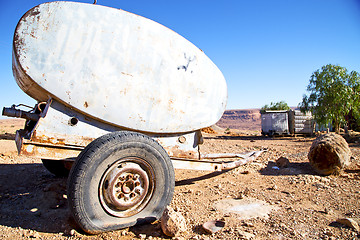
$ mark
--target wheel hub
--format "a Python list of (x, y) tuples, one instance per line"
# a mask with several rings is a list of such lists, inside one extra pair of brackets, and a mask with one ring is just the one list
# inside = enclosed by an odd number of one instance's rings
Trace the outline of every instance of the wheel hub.
[(106, 211), (113, 215), (120, 217), (127, 217), (133, 215), (142, 210), (146, 203), (146, 199), (145, 199), (149, 192), (149, 176), (138, 163), (132, 162), (123, 162), (119, 164), (114, 164), (105, 174), (100, 189), (100, 196), (101, 202)]

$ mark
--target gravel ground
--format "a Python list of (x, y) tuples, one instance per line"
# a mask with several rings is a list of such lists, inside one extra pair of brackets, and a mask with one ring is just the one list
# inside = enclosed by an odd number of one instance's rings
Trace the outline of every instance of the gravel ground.
[[(203, 153), (256, 151), (266, 149), (256, 160), (238, 168), (221, 173), (189, 170), (176, 170), (176, 185), (173, 199), (170, 206), (185, 217), (188, 230), (175, 239), (325, 239), (359, 239), (360, 235), (353, 228), (337, 222), (338, 218), (350, 218), (356, 221), (360, 218), (360, 144), (356, 142), (349, 144), (353, 155), (352, 164), (337, 176), (318, 176), (308, 164), (307, 154), (314, 137), (286, 137), (268, 138), (260, 136), (255, 132), (235, 132), (231, 134), (204, 134), (205, 144), (200, 148)], [(46, 170), (39, 159), (17, 156), (13, 140), (13, 130), (17, 127), (15, 123), (7, 121), (1, 121), (0, 158), (0, 239), (170, 239), (162, 233), (159, 221), (147, 225), (137, 226), (94, 236), (83, 233), (71, 219), (66, 200), (66, 178), (57, 178)], [(262, 216), (247, 219), (235, 211), (225, 211), (218, 206), (222, 203), (241, 200), (260, 201), (273, 209), (270, 213), (260, 209), (258, 213)], [(215, 233), (209, 234), (204, 231), (202, 224), (210, 220), (223, 220), (226, 227)], [(287, 158), (291, 163), (285, 168), (277, 168), (275, 161), (281, 157)]]

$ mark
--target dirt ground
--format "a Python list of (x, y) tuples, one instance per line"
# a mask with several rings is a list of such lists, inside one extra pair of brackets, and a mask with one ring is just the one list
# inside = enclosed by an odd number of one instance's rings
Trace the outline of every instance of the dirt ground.
[[(271, 138), (259, 136), (259, 132), (251, 131), (243, 132), (234, 130), (229, 133), (204, 133), (204, 144), (201, 148), (202, 153), (218, 153), (233, 152), (238, 153), (250, 151), (267, 150), (254, 161), (238, 168), (222, 173), (188, 170), (176, 170), (176, 186), (171, 206), (185, 217), (188, 230), (176, 239), (334, 239), (360, 239), (360, 235), (355, 230), (336, 221), (340, 217), (352, 218), (357, 221), (360, 217), (360, 141), (354, 140), (349, 144), (353, 155), (352, 164), (338, 176), (319, 176), (312, 169), (308, 162), (307, 155), (314, 137), (281, 137)], [(46, 170), (39, 159), (17, 156), (14, 140), (14, 130), (22, 128), (23, 120), (0, 120), (0, 239), (170, 239), (162, 233), (159, 221), (152, 224), (137, 226), (94, 236), (82, 233), (71, 219), (66, 200), (66, 178), (57, 178)], [(243, 199), (256, 199), (274, 208), (267, 216), (245, 219), (234, 211), (222, 211), (216, 204), (223, 200), (240, 200)], [(200, 226), (210, 220), (223, 220), (226, 226), (216, 233), (208, 234)], [(289, 158), (290, 164), (285, 168), (277, 168), (275, 161), (281, 157)]]

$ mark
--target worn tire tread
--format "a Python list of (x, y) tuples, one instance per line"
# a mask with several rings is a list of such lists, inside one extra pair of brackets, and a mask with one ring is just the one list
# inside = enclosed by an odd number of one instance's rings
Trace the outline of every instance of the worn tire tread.
[[(165, 165), (166, 169), (161, 171), (167, 172), (170, 182), (166, 183), (169, 188), (162, 199), (166, 199), (160, 203), (166, 205), (161, 207), (165, 208), (171, 200), (175, 183), (174, 170), (171, 162), (166, 152), (162, 147), (162, 146), (152, 139), (147, 136), (137, 133), (123, 131), (125, 132), (114, 132), (100, 137), (89, 144), (79, 155), (70, 172), (68, 180), (68, 195), (69, 207), (75, 219), (83, 230), (91, 234), (96, 234), (107, 231), (118, 229), (117, 227), (111, 226), (95, 226), (93, 220), (89, 218), (87, 214), (83, 214), (86, 212), (86, 208), (85, 203), (81, 200), (85, 197), (83, 191), (78, 191), (83, 185), (82, 181), (86, 176), (88, 170), (92, 160), (102, 155), (103, 149), (109, 147), (116, 149), (116, 143), (134, 144), (134, 146), (139, 146), (138, 141), (142, 144), (148, 144), (159, 155), (161, 155)], [(128, 227), (134, 225), (134, 222), (125, 223), (121, 227)], [(160, 217), (158, 212), (156, 214), (157, 218)]]

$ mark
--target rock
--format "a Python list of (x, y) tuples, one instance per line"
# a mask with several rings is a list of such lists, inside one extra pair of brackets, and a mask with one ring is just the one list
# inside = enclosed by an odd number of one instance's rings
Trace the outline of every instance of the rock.
[(30, 211), (34, 213), (38, 211), (38, 208), (32, 208)]
[(331, 214), (334, 212), (330, 209), (325, 207), (323, 212), (326, 214)]
[(69, 232), (70, 237), (71, 236), (74, 236), (76, 233), (75, 229), (71, 229)]
[(360, 228), (358, 224), (354, 219), (350, 218), (340, 218), (335, 221), (339, 223), (347, 226), (354, 229), (357, 233), (360, 233)]
[(271, 190), (277, 190), (278, 189), (277, 185), (276, 186), (275, 184), (267, 189)]
[(328, 236), (333, 236), (334, 235), (329, 229), (325, 229), (323, 233)]
[(280, 168), (286, 168), (288, 167), (290, 163), (289, 159), (288, 159), (284, 157), (280, 157), (280, 158), (276, 160), (276, 165)]
[(172, 240), (187, 240), (183, 237), (173, 237)]
[(39, 239), (41, 237), (39, 233), (37, 232), (31, 232), (29, 236), (27, 237), (31, 238), (35, 238)]
[(192, 237), (191, 240), (202, 240), (202, 237), (198, 235), (196, 235)]
[(65, 229), (63, 233), (64, 236), (75, 236), (76, 234), (76, 230), (74, 229)]
[(212, 134), (216, 134), (217, 133), (212, 127), (212, 126), (204, 128), (203, 129), (202, 127), (201, 132)]
[(147, 237), (146, 234), (139, 234), (139, 238), (141, 239), (145, 239)]
[(254, 239), (256, 235), (253, 234), (245, 231), (243, 231), (239, 229), (237, 230), (239, 237), (240, 235), (240, 239), (251, 240), (249, 239)]
[(315, 171), (322, 175), (329, 175), (335, 173), (340, 173), (341, 169), (350, 164), (351, 151), (347, 143), (343, 137), (337, 134), (333, 133), (330, 133), (319, 136), (312, 144), (310, 150), (308, 154), (308, 158), (311, 165)]
[(245, 222), (241, 225), (248, 227), (254, 227), (254, 224), (250, 222)]
[(212, 234), (224, 228), (225, 224), (225, 222), (224, 221), (214, 220), (213, 221), (209, 221), (203, 224), (202, 226), (205, 231), (210, 234)]
[(174, 237), (178, 235), (187, 230), (187, 227), (185, 219), (179, 212), (175, 212), (172, 208), (168, 206), (165, 210), (161, 218), (161, 228), (164, 234), (171, 237)]
[(250, 189), (247, 187), (246, 187), (243, 192), (244, 196), (248, 196), (250, 193)]

